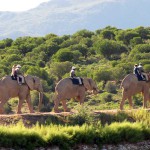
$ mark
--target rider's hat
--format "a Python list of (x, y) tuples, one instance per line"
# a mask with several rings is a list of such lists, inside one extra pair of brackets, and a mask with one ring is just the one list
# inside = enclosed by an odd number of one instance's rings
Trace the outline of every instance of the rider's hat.
[(72, 69), (73, 70), (75, 70), (77, 68), (73, 66)]
[(21, 68), (21, 65), (17, 65), (16, 68)]

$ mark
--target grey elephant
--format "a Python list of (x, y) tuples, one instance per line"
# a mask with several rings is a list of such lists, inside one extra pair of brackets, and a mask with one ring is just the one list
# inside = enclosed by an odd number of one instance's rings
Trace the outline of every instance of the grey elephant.
[(133, 108), (132, 97), (134, 95), (138, 93), (142, 93), (144, 101), (143, 104), (143, 108), (147, 108), (147, 101), (150, 100), (150, 95), (149, 90), (150, 86), (150, 82), (142, 81), (138, 81), (137, 77), (133, 74), (128, 74), (122, 81), (121, 85), (122, 91), (122, 99), (120, 105), (120, 109), (123, 110), (124, 103), (127, 98), (129, 100), (129, 104), (131, 109)]
[(39, 93), (39, 110), (40, 108), (42, 103), (43, 95), (43, 90), (41, 82), (39, 78), (34, 76), (28, 75), (26, 76), (25, 77), (25, 84), (21, 85), (18, 84), (16, 80), (12, 80), (11, 76), (7, 76), (3, 77), (0, 81), (0, 113), (2, 113), (4, 112), (4, 108), (3, 107), (6, 102), (11, 98), (18, 97), (19, 99), (17, 113), (22, 113), (21, 110), (22, 105), (25, 99), (29, 107), (30, 113), (34, 113), (33, 107), (31, 103), (31, 98), (30, 91), (35, 90), (37, 90)]
[(85, 94), (87, 90), (92, 91), (93, 94), (97, 94), (99, 91), (95, 82), (90, 78), (83, 78), (83, 85), (81, 85), (73, 84), (72, 80), (69, 78), (65, 78), (61, 80), (60, 80), (56, 86), (55, 89), (55, 93), (56, 93), (54, 101), (54, 112), (59, 112), (58, 107), (61, 100), (65, 113), (66, 111), (70, 111), (70, 109), (68, 109), (66, 103), (66, 99), (75, 98), (81, 103), (79, 104), (83, 104), (84, 103), (85, 95)]

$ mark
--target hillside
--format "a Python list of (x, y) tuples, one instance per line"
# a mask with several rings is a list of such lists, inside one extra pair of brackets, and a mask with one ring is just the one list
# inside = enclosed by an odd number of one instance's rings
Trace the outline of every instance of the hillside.
[(111, 0), (107, 1), (89, 0), (84, 1), (76, 0), (78, 1), (68, 0), (50, 0), (49, 2), (43, 3), (37, 7), (33, 9), (23, 12), (0, 12), (0, 39), (9, 38), (15, 39), (19, 37), (26, 36), (33, 36), (31, 37), (39, 36), (43, 36), (47, 34), (53, 33), (57, 35), (72, 34), (80, 30), (85, 29), (93, 31), (97, 29), (101, 29), (107, 26), (114, 26), (121, 29), (134, 28), (140, 26), (148, 27), (150, 23), (149, 20), (149, 8), (150, 2), (147, 0), (141, 1), (131, 0), (133, 1), (127, 0), (126, 1), (120, 0), (115, 1)]

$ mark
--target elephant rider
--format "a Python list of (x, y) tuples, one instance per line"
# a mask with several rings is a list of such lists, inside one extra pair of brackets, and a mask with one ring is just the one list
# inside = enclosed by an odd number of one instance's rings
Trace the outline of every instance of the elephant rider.
[(79, 85), (82, 85), (82, 82), (80, 77), (76, 77), (75, 71), (76, 67), (73, 66), (70, 72), (70, 76), (71, 78), (75, 78), (78, 79), (79, 83)]
[(15, 70), (16, 68), (16, 64), (14, 64), (12, 68), (11, 77), (15, 80), (17, 80), (17, 74)]
[(137, 76), (138, 80), (142, 80), (142, 78), (137, 64), (134, 65), (133, 74), (135, 74)]
[(21, 66), (19, 65), (18, 64), (15, 68), (15, 71), (17, 75), (17, 81), (19, 85), (23, 85), (21, 84), (26, 82), (24, 82), (24, 77), (21, 71), (20, 70)]
[(138, 68), (139, 68), (139, 72), (143, 80), (144, 80), (148, 81), (148, 77), (146, 72), (145, 74), (142, 64), (143, 63), (139, 63)]

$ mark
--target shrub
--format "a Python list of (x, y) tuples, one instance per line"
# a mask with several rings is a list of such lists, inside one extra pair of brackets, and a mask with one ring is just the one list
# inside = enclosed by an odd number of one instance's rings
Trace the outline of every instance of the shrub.
[(108, 81), (105, 86), (105, 89), (107, 92), (116, 94), (117, 93), (116, 89), (116, 85), (110, 81)]
[(110, 102), (114, 99), (112, 99), (112, 94), (105, 92), (101, 94), (101, 98), (103, 102), (104, 100), (104, 104), (106, 102)]

